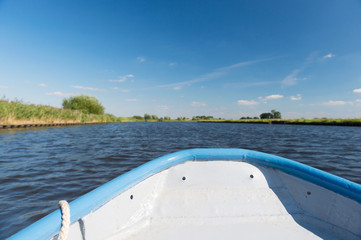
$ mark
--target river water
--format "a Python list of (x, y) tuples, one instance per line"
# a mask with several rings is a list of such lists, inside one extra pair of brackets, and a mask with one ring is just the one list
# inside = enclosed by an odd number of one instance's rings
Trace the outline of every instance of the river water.
[(0, 130), (0, 239), (6, 238), (58, 208), (58, 201), (64, 199), (71, 201), (106, 182), (148, 161), (172, 152), (193, 148), (244, 148), (274, 154), (304, 163), (361, 184), (361, 127), (279, 125), (257, 124), (203, 123), (170, 123), (156, 122), (154, 123), (119, 123), (99, 125), (88, 125), (56, 128)]

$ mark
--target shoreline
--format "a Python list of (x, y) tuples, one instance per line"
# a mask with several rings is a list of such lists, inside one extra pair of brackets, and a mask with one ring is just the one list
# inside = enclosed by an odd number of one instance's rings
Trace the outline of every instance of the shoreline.
[(310, 120), (287, 119), (283, 120), (282, 119), (276, 120), (269, 119), (261, 120), (207, 120), (191, 121), (193, 120), (185, 121), (176, 120), (166, 121), (145, 121), (133, 120), (128, 118), (127, 120), (111, 122), (82, 122), (60, 123), (45, 123), (41, 122), (25, 123), (0, 124), (0, 130), (4, 129), (12, 129), (35, 128), (60, 127), (87, 125), (105, 124), (112, 123), (150, 122), (174, 122), (187, 123), (191, 122), (200, 123), (219, 123), (242, 124), (265, 124), (288, 125), (302, 125), (325, 126), (340, 126), (361, 127), (361, 119), (351, 120), (353, 119), (328, 119), (329, 121), (322, 119), (318, 121)]
[(31, 128), (35, 128), (44, 127), (42, 128), (51, 127), (64, 127), (68, 126), (87, 125), (106, 124), (111, 122), (90, 122), (88, 123), (40, 123), (22, 124), (0, 124), (0, 130), (3, 129), (12, 129)]
[(361, 125), (361, 121), (356, 121), (348, 120), (346, 119), (341, 121), (337, 121), (332, 119), (328, 119), (331, 121), (309, 121), (289, 120), (275, 120), (267, 119), (269, 120), (264, 120), (262, 121), (258, 120), (252, 121), (232, 120), (223, 120), (211, 121), (213, 120), (207, 121), (197, 121), (200, 123), (232, 123), (237, 124), (235, 123), (256, 124), (263, 124), (292, 125), (303, 125), (332, 126), (353, 126), (360, 127)]

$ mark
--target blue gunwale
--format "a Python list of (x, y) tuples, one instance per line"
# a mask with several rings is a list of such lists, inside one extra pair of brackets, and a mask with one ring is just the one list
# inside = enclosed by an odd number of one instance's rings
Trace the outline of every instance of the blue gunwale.
[[(121, 193), (147, 178), (153, 175), (171, 167), (189, 161), (212, 161), (216, 160), (233, 161), (243, 161), (277, 169), (291, 175), (302, 179), (330, 190), (355, 201), (361, 204), (361, 185), (312, 167), (281, 157), (256, 151), (241, 149), (219, 149), (193, 149), (180, 151), (163, 156), (148, 162), (116, 178), (84, 195), (76, 199), (70, 203), (71, 215), (71, 223), (75, 222), (101, 206)], [(17, 239), (49, 239), (59, 232), (61, 225), (61, 213), (59, 209), (53, 212), (12, 236), (8, 239), (14, 240)]]

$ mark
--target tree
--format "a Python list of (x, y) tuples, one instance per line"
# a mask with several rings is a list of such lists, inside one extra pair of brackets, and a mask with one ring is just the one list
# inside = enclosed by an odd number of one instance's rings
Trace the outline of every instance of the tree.
[(171, 117), (169, 116), (165, 116), (164, 119), (165, 120), (167, 121), (171, 120)]
[(271, 113), (262, 113), (260, 116), (261, 119), (281, 119), (282, 117), (281, 118), (281, 113), (275, 110), (271, 110)]
[(211, 120), (215, 118), (212, 116), (206, 116), (202, 115), (204, 116), (194, 116), (193, 115), (192, 120)]
[(151, 120), (152, 118), (150, 114), (145, 113), (144, 116), (145, 121)]
[(260, 115), (260, 119), (271, 119), (272, 118), (272, 114), (270, 113), (263, 113), (261, 114)]
[(133, 118), (137, 120), (144, 120), (144, 118), (142, 116), (136, 115), (131, 118)]
[(274, 119), (281, 119), (282, 117), (281, 118), (281, 113), (280, 112), (275, 110), (271, 110), (271, 112), (273, 116)]
[(78, 110), (84, 113), (95, 114), (104, 114), (104, 108), (97, 98), (87, 95), (80, 95), (78, 96), (74, 96), (67, 99), (63, 99), (63, 103), (62, 104), (63, 108), (66, 109)]

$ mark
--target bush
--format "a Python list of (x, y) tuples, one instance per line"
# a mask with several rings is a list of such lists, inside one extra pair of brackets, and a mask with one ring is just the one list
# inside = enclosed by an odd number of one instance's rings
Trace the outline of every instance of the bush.
[(152, 120), (152, 121), (157, 120), (159, 119), (157, 115), (152, 115), (145, 113), (144, 115), (144, 119), (145, 121)]
[(104, 114), (104, 108), (99, 101), (95, 97), (86, 95), (82, 95), (78, 96), (70, 97), (68, 99), (64, 99), (62, 105), (64, 109), (67, 109), (78, 110), (86, 114)]
[(135, 116), (131, 117), (137, 120), (144, 120), (144, 118), (143, 117), (138, 115), (133, 115)]
[(150, 114), (145, 113), (144, 116), (145, 121), (151, 120), (152, 118)]
[(275, 110), (271, 110), (271, 112), (269, 113), (262, 113), (260, 116), (261, 119), (280, 119), (282, 118), (281, 113)]
[(192, 120), (212, 120), (215, 118), (212, 116), (206, 116), (202, 115), (204, 116), (194, 116), (193, 115)]

